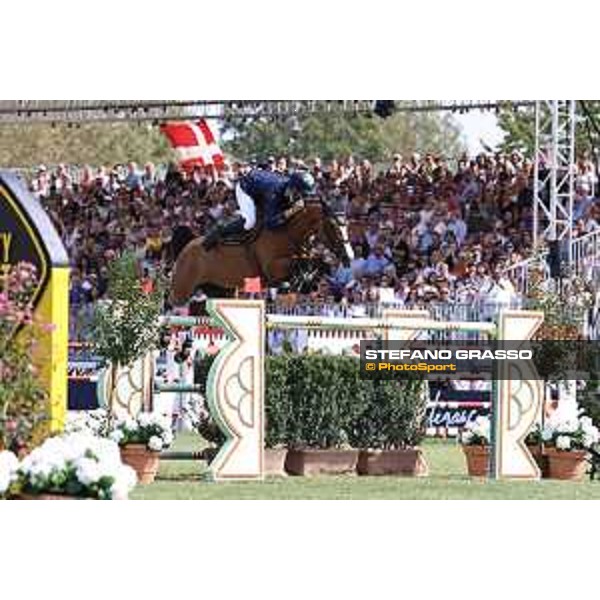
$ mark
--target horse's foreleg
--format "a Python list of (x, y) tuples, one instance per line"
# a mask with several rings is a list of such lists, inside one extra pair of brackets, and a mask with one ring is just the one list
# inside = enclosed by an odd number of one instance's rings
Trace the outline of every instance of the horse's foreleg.
[(279, 258), (271, 261), (263, 268), (267, 286), (272, 287), (287, 280), (290, 275), (293, 259), (288, 257), (284, 258)]

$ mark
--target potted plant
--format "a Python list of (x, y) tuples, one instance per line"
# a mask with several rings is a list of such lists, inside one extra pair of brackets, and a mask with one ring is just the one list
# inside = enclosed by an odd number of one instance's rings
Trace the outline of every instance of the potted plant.
[(288, 448), (286, 471), (293, 475), (307, 475), (355, 473), (359, 451), (352, 447), (350, 440), (352, 426), (366, 407), (371, 382), (360, 378), (359, 366), (356, 358), (345, 356), (307, 355), (290, 356), (287, 376), (290, 406), (285, 435), (285, 443)]
[[(161, 335), (160, 318), (162, 310), (164, 286), (160, 276), (153, 284), (151, 291), (145, 286), (139, 272), (137, 260), (134, 254), (126, 252), (110, 266), (107, 297), (99, 302), (95, 311), (92, 326), (92, 335), (94, 351), (106, 364), (101, 387), (109, 411), (120, 416), (132, 415), (150, 408), (152, 399), (151, 362), (151, 351), (158, 347)], [(136, 389), (131, 389), (131, 380), (137, 380)]]
[(265, 415), (266, 419), (265, 432), (265, 449), (264, 453), (265, 471), (266, 475), (286, 476), (285, 465), (288, 453), (287, 440), (288, 423), (291, 410), (288, 379), (290, 362), (294, 358), (286, 353), (278, 356), (267, 357), (266, 364), (266, 382)]
[(135, 471), (121, 462), (118, 445), (112, 441), (82, 432), (51, 437), (21, 460), (17, 467), (15, 480), (12, 485), (13, 498), (22, 499), (98, 499), (102, 500), (119, 499), (126, 499), (136, 483)]
[(48, 435), (49, 403), (47, 392), (40, 382), (36, 368), (32, 363), (31, 358), (38, 337), (42, 332), (43, 324), (34, 321), (31, 303), (38, 281), (35, 267), (27, 263), (19, 263), (8, 270), (5, 276), (0, 277), (0, 450), (7, 449), (20, 454), (39, 443)]
[(548, 477), (548, 461), (543, 442), (541, 425), (539, 423), (535, 425), (534, 429), (529, 432), (525, 439), (525, 443), (527, 446), (529, 451), (537, 464), (543, 478)]
[(544, 414), (551, 413), (551, 406), (547, 399), (549, 383), (558, 384), (572, 378), (574, 371), (587, 370), (589, 361), (593, 360), (595, 353), (586, 349), (585, 356), (581, 354), (582, 347), (575, 346), (575, 341), (580, 340), (586, 313), (593, 304), (593, 293), (588, 283), (581, 277), (575, 274), (565, 273), (563, 279), (544, 280), (542, 273), (538, 271), (533, 271), (526, 301), (526, 308), (544, 311), (544, 321), (536, 332), (530, 344), (534, 354), (534, 360), (537, 371), (544, 384)]
[(419, 444), (424, 437), (427, 400), (427, 387), (424, 381), (416, 379), (398, 381), (394, 380), (373, 381), (366, 409), (355, 423), (351, 438), (352, 444), (360, 448), (357, 469), (359, 475), (399, 475), (424, 476), (428, 474), (428, 466)]
[(124, 463), (130, 466), (135, 470), (140, 484), (149, 484), (154, 481), (160, 465), (160, 452), (169, 447), (173, 440), (170, 420), (165, 416), (152, 413), (139, 413), (135, 418), (129, 417), (117, 420), (111, 425), (109, 435), (110, 439), (119, 444), (121, 451), (121, 458)]
[(548, 419), (542, 431), (542, 438), (544, 442), (548, 459), (548, 476), (553, 479), (568, 480), (581, 480), (585, 474), (587, 464), (588, 450), (597, 445), (600, 437), (598, 428), (593, 425), (591, 418), (583, 415), (578, 418), (563, 418), (555, 414)]
[(466, 458), (468, 475), (478, 477), (485, 477), (488, 471), (490, 452), (490, 419), (486, 416), (478, 416), (476, 419), (467, 423), (460, 433), (459, 440)]

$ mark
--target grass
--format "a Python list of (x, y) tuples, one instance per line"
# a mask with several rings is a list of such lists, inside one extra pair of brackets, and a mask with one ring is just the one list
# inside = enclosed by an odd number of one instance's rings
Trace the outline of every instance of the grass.
[[(204, 499), (208, 500), (273, 499), (426, 499), (440, 500), (447, 499), (482, 499), (503, 500), (532, 499), (600, 499), (600, 481), (566, 482), (546, 480), (536, 482), (475, 480), (467, 477), (463, 453), (454, 441), (426, 440), (423, 446), (430, 469), (430, 476), (422, 478), (337, 476), (268, 478), (263, 482), (239, 482), (213, 483), (203, 480), (202, 474), (206, 469), (205, 463), (200, 461), (163, 461), (156, 482), (148, 486), (137, 486), (132, 495), (132, 499)], [(202, 442), (200, 438), (191, 434), (183, 434), (176, 439), (174, 450), (200, 449)]]

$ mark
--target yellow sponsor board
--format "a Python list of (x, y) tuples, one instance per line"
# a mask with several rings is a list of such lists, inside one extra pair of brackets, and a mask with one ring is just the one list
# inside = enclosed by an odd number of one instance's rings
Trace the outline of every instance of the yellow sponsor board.
[[(68, 319), (69, 268), (67, 255), (59, 236), (45, 211), (15, 175), (7, 171), (0, 171), (0, 277), (4, 276), (12, 266), (22, 262), (34, 264), (40, 281), (29, 299), (34, 308), (35, 320), (44, 325), (33, 359), (49, 397), (49, 431), (62, 430), (67, 403)], [(16, 327), (11, 335), (16, 337), (20, 334)]]

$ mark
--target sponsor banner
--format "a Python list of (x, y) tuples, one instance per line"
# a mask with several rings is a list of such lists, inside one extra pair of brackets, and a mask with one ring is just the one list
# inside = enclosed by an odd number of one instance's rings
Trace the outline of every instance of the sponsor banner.
[(438, 341), (413, 341), (361, 340), (360, 345), (360, 362), (361, 376), (366, 379), (405, 379), (422, 378), (432, 381), (454, 381), (463, 379), (502, 380), (515, 381), (529, 379), (581, 379), (585, 373), (596, 370), (600, 362), (600, 343), (588, 341), (552, 340), (528, 340), (514, 341), (508, 340)]

